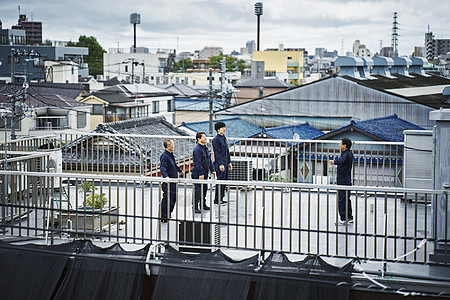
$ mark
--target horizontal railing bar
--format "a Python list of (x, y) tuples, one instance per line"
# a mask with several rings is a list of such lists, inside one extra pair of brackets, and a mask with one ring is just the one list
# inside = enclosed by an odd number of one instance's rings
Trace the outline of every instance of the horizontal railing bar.
[(386, 187), (363, 186), (351, 185), (353, 186), (300, 183), (277, 182), (267, 181), (236, 181), (228, 180), (224, 181), (213, 179), (202, 180), (198, 179), (182, 178), (177, 179), (146, 176), (120, 175), (105, 175), (91, 174), (69, 173), (28, 172), (10, 171), (0, 170), (0, 174), (14, 175), (16, 176), (25, 175), (39, 177), (73, 178), (94, 179), (107, 181), (108, 180), (124, 182), (131, 182), (135, 181), (142, 182), (166, 182), (184, 184), (198, 184), (198, 183), (215, 185), (218, 184), (223, 184), (229, 186), (250, 186), (273, 187), (312, 190), (318, 189), (323, 191), (340, 189), (338, 190), (361, 191), (387, 193), (394, 193), (401, 194), (405, 193), (418, 194), (447, 194), (449, 191), (441, 190), (404, 188)]

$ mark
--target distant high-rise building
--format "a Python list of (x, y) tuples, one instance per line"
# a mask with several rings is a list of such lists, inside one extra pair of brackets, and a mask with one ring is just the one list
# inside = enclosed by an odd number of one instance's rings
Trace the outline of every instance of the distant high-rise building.
[(385, 47), (381, 48), (380, 53), (381, 56), (388, 57), (394, 57), (395, 54), (394, 51), (393, 47), (389, 46), (391, 47)]
[(12, 26), (12, 29), (18, 29), (25, 30), (26, 34), (27, 42), (27, 44), (41, 44), (42, 42), (42, 22), (28, 21), (28, 20), (25, 14), (20, 14), (19, 17), (18, 21), (18, 25), (16, 25)]
[(435, 39), (435, 38), (432, 32), (426, 32), (425, 35), (426, 59), (429, 60), (433, 59), (441, 55), (441, 56), (446, 55), (449, 51), (450, 53), (450, 39)]
[(254, 54), (253, 53), (256, 49), (256, 44), (254, 40), (251, 40), (246, 42), (246, 48), (248, 49), (248, 53), (250, 54)]
[(361, 44), (359, 40), (355, 40), (354, 44), (353, 45), (353, 56), (366, 57), (372, 57), (373, 55), (371, 54), (369, 49), (367, 49), (365, 45)]
[(426, 48), (424, 47), (419, 47), (415, 46), (414, 49), (413, 56), (418, 57), (425, 57), (426, 55)]
[(223, 54), (223, 47), (211, 47), (205, 46), (200, 52), (199, 59), (207, 59), (214, 56), (219, 56), (217, 55)]

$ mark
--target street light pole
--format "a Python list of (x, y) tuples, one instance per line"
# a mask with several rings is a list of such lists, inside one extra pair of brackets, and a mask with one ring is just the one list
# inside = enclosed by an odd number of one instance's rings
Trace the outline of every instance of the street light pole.
[(255, 14), (257, 17), (257, 51), (260, 51), (260, 16), (263, 15), (263, 3), (261, 2), (256, 2), (254, 6)]

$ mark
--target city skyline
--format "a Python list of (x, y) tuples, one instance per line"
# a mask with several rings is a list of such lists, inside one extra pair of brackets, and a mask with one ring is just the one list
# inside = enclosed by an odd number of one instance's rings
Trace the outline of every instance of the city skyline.
[[(225, 55), (244, 46), (247, 40), (256, 40), (256, 17), (254, 13), (254, 5), (256, 1), (221, 0), (209, 1), (204, 0), (172, 1), (163, 3), (137, 0), (132, 5), (117, 1), (96, 0), (94, 8), (86, 1), (74, 3), (65, 0), (54, 3), (39, 3), (27, 0), (19, 2), (2, 4), (2, 12), (0, 19), (5, 29), (17, 24), (19, 4), (21, 14), (26, 14), (28, 19), (43, 22), (43, 40), (76, 41), (80, 35), (95, 36), (105, 50), (112, 48), (130, 48), (133, 43), (133, 29), (129, 19), (131, 13), (139, 13), (141, 17), (141, 24), (137, 25), (137, 47), (162, 48), (177, 49), (178, 52), (199, 50), (206, 46), (223, 46)], [(355, 40), (360, 40), (372, 53), (379, 52), (381, 42), (383, 47), (391, 46), (393, 13), (397, 11), (399, 26), (398, 36), (399, 55), (410, 55), (416, 46), (424, 47), (424, 36), (428, 29), (428, 25), (437, 38), (450, 38), (447, 14), (450, 4), (446, 1), (405, 1), (380, 1), (376, 0), (362, 1), (333, 0), (327, 1), (304, 1), (298, 2), (281, 0), (263, 2), (264, 7), (261, 19), (261, 40), (260, 49), (275, 48), (281, 43), (286, 47), (305, 48), (310, 54), (314, 54), (314, 48), (325, 48), (329, 51), (338, 50), (340, 56), (350, 50)], [(69, 16), (63, 12), (70, 12)]]

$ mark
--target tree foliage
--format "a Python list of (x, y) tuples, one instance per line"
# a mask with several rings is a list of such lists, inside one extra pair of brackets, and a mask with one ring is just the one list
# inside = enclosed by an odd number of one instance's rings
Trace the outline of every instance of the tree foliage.
[(230, 72), (237, 71), (243, 71), (245, 68), (245, 61), (232, 56), (229, 56), (221, 54), (217, 56), (210, 57), (210, 64), (211, 68), (220, 69), (222, 60), (225, 56), (226, 60), (226, 71)]
[(172, 67), (171, 68), (171, 72), (187, 72), (187, 69), (192, 68), (193, 66), (192, 60), (190, 58), (186, 58), (173, 63)]
[(89, 50), (89, 54), (84, 57), (84, 62), (88, 64), (90, 74), (94, 76), (103, 74), (103, 54), (106, 52), (98, 42), (96, 38), (92, 36), (88, 37), (82, 34), (79, 38), (78, 42), (69, 42), (66, 46), (79, 47), (87, 47)]

